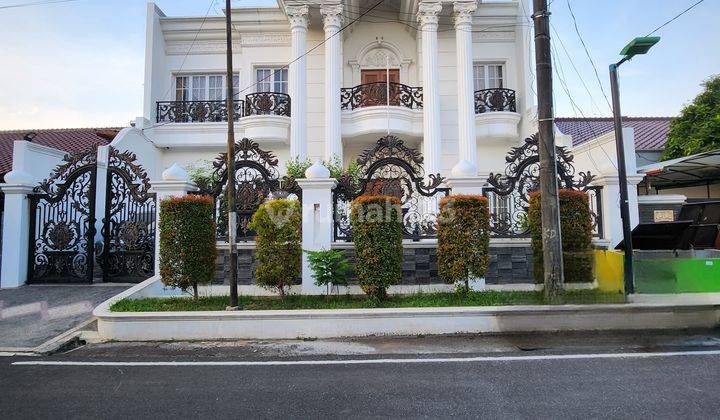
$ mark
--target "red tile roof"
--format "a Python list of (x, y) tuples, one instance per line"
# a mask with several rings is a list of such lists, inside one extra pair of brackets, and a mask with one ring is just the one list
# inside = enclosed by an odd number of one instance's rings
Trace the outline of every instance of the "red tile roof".
[[(623, 117), (623, 126), (634, 128), (636, 150), (650, 151), (653, 150), (663, 150), (666, 142), (669, 131), (669, 127), (672, 117)], [(575, 146), (582, 144), (594, 138), (613, 131), (614, 127), (612, 118), (556, 118), (555, 121), (558, 128), (563, 134), (571, 135)]]
[(94, 145), (104, 145), (109, 144), (121, 128), (69, 128), (67, 129), (54, 129), (22, 130), (0, 131), (0, 176), (12, 170), (12, 163), (13, 145), (14, 141), (21, 140), (29, 133), (37, 133), (31, 142), (69, 152), (74, 152), (83, 151)]

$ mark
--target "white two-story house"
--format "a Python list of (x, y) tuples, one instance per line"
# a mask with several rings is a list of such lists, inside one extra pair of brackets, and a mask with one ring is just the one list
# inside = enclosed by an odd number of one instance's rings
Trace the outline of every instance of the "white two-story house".
[[(461, 159), (473, 163), (480, 175), (503, 170), (505, 153), (533, 131), (532, 69), (530, 5), (524, 0), (497, 2), (471, 1), (365, 0), (343, 0), (315, 2), (278, 0), (278, 7), (232, 9), (236, 138), (248, 137), (277, 155), (281, 163), (292, 157), (329, 160), (337, 157), (346, 164), (389, 132), (423, 153), (425, 172), (447, 175)], [(148, 4), (144, 107), (144, 118), (136, 125), (162, 152), (163, 168), (175, 162), (188, 165), (217, 156), (226, 146), (226, 37), (224, 16), (168, 17), (152, 2)]]

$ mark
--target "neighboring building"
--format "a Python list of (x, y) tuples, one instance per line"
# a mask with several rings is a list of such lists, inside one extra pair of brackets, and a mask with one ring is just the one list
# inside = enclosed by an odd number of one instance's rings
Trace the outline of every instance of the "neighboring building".
[(36, 144), (49, 147), (67, 152), (81, 152), (95, 146), (109, 144), (121, 129), (119, 128), (69, 128), (65, 129), (58, 129), (18, 130), (0, 131), (0, 182), (4, 182), (4, 175), (12, 170), (13, 156), (13, 142), (23, 140)]
[[(414, 0), (387, 1), (338, 34), (345, 26), (377, 3), (369, 0), (316, 2), (278, 0), (278, 7), (232, 9), (236, 100), (236, 138), (248, 137), (277, 155), (282, 166), (289, 157), (351, 161), (389, 131), (423, 153), (425, 172), (447, 175), (459, 160), (466, 159), (476, 165), (480, 175), (503, 170), (505, 153), (533, 131), (531, 31), (528, 16), (532, 6), (525, 0), (487, 3), (472, 1), (429, 2)], [(162, 151), (162, 167), (211, 159), (224, 150), (226, 142), (226, 96), (225, 17), (168, 17), (154, 4), (148, 3), (144, 119), (135, 123)], [(389, 76), (389, 90), (384, 82)]]
[[(673, 117), (622, 117), (623, 127), (632, 127), (634, 132), (637, 166), (639, 167), (659, 161), (666, 144), (670, 123)], [(588, 142), (600, 136), (614, 131), (613, 117), (574, 118), (560, 117), (555, 119), (556, 125), (563, 134), (572, 136), (572, 146), (577, 146)]]

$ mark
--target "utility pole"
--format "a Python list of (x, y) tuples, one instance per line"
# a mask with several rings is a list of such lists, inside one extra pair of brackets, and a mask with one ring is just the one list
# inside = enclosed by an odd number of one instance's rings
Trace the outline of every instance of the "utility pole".
[(239, 308), (237, 277), (236, 221), (235, 200), (235, 161), (234, 112), (232, 41), (231, 0), (226, 0), (226, 33), (227, 45), (226, 49), (227, 71), (226, 81), (227, 89), (227, 96), (226, 100), (228, 129), (227, 140), (227, 151), (226, 162), (227, 176), (226, 193), (228, 217), (228, 231), (227, 236), (230, 259), (230, 266), (229, 270), (230, 278), (230, 304), (227, 310), (235, 310)]
[(544, 283), (545, 298), (552, 303), (557, 302), (559, 294), (562, 290), (564, 281), (562, 248), (556, 163), (556, 152), (554, 134), (554, 121), (551, 53), (549, 23), (549, 14), (547, 0), (534, 0), (534, 12), (533, 17), (534, 23), (538, 108), (540, 179)]

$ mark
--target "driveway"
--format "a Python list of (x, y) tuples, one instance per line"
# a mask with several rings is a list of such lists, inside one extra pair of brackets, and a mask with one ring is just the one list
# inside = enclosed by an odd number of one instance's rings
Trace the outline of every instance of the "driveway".
[(33, 348), (76, 326), (82, 322), (91, 318), (92, 311), (98, 304), (132, 286), (130, 285), (29, 285), (14, 289), (0, 289), (0, 348)]

